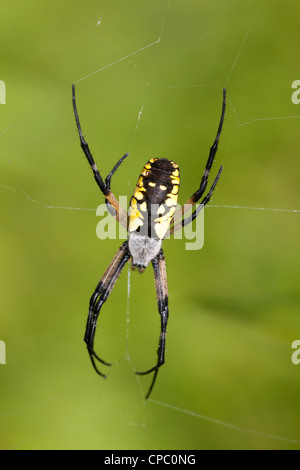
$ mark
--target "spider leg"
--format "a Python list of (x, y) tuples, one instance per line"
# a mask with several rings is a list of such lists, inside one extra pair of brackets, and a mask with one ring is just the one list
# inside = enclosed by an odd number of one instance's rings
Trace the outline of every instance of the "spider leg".
[(76, 102), (75, 91), (75, 86), (73, 83), (72, 88), (72, 96), (73, 108), (78, 132), (82, 149), (87, 159), (92, 170), (97, 184), (104, 195), (106, 199), (115, 211), (114, 215), (119, 222), (127, 229), (128, 222), (127, 221), (127, 214), (125, 210), (121, 207), (118, 201), (112, 192), (110, 188), (110, 184), (111, 178), (115, 172), (124, 160), (129, 154), (125, 154), (117, 163), (104, 182), (94, 160), (88, 145), (83, 136), (78, 114)]
[[(213, 192), (217, 184), (222, 172), (223, 168), (222, 166), (221, 166), (215, 179), (209, 191), (199, 204), (197, 204), (196, 208), (189, 217), (185, 218), (181, 220), (171, 228), (170, 232), (173, 233), (182, 227), (187, 225), (193, 221), (204, 207), (210, 200)], [(189, 205), (188, 209), (189, 209), (193, 206)]]
[(154, 273), (157, 299), (158, 309), (161, 319), (161, 331), (159, 341), (159, 346), (157, 352), (157, 363), (155, 366), (144, 372), (136, 372), (136, 374), (141, 375), (146, 375), (154, 371), (154, 375), (149, 389), (145, 398), (148, 399), (154, 386), (157, 376), (159, 368), (164, 364), (165, 360), (165, 350), (167, 326), (168, 318), (169, 314), (168, 303), (168, 296), (167, 277), (166, 270), (165, 257), (162, 248), (159, 253), (152, 261)]
[[(201, 209), (197, 209), (193, 212), (192, 216), (182, 221), (177, 222), (200, 200), (204, 193), (207, 187), (208, 179), (213, 162), (218, 149), (218, 145), (224, 121), (226, 108), (226, 91), (227, 90), (223, 89), (223, 95), (222, 110), (217, 133), (215, 140), (210, 150), (209, 155), (203, 175), (200, 183), (199, 188), (188, 200), (181, 209), (175, 213), (172, 223), (174, 224), (170, 229), (170, 234), (172, 234), (183, 226), (192, 221), (197, 216)], [(220, 177), (223, 167), (221, 166), (208, 194), (201, 203), (202, 208), (208, 203)]]
[(110, 264), (95, 290), (90, 300), (88, 317), (84, 339), (85, 340), (91, 361), (96, 372), (103, 377), (107, 377), (98, 369), (95, 359), (105, 365), (111, 365), (99, 357), (94, 350), (94, 340), (98, 317), (102, 306), (108, 298), (122, 270), (129, 259), (130, 255), (128, 248), (128, 242), (126, 241), (119, 249)]
[(111, 184), (111, 179), (113, 175), (125, 159), (126, 158), (129, 156), (129, 153), (125, 153), (127, 154), (124, 154), (111, 171), (105, 180), (105, 184), (107, 189), (109, 190), (111, 189), (110, 182)]
[[(111, 179), (113, 175), (122, 163), (129, 155), (129, 153), (125, 153), (127, 154), (124, 154), (111, 171), (105, 180), (105, 185), (110, 191), (111, 187)], [(109, 201), (106, 197), (105, 202), (108, 210), (110, 214), (114, 216), (118, 221), (120, 217), (120, 215), (119, 217), (116, 211)], [(127, 219), (127, 215), (121, 206), (120, 207), (121, 217), (123, 217), (124, 224), (121, 220), (121, 224), (127, 229), (128, 223)]]

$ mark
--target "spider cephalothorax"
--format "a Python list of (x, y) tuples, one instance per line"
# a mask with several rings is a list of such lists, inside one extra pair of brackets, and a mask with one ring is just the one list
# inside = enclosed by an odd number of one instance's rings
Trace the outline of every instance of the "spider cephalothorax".
[[(113, 208), (113, 212), (116, 218), (128, 231), (128, 238), (119, 249), (96, 288), (90, 300), (88, 317), (84, 340), (85, 340), (91, 361), (96, 372), (103, 377), (106, 377), (97, 367), (96, 361), (108, 366), (112, 365), (99, 357), (94, 350), (94, 339), (97, 322), (101, 307), (107, 299), (126, 263), (131, 260), (133, 269), (137, 268), (139, 272), (143, 272), (151, 261), (154, 272), (158, 308), (161, 319), (161, 330), (157, 354), (158, 356), (155, 366), (143, 372), (135, 372), (140, 375), (144, 375), (155, 372), (146, 398), (148, 398), (153, 388), (159, 368), (165, 361), (165, 346), (168, 316), (168, 291), (165, 259), (162, 247), (162, 240), (195, 219), (201, 210), (209, 201), (218, 181), (222, 171), (221, 166), (207, 194), (202, 199), (207, 187), (208, 178), (216, 153), (225, 115), (226, 99), (226, 91), (223, 89), (223, 99), (222, 112), (217, 134), (209, 155), (199, 187), (182, 208), (176, 211), (180, 179), (180, 173), (178, 165), (174, 162), (166, 159), (152, 158), (145, 165), (140, 175), (131, 200), (128, 214), (121, 206), (111, 191), (110, 184), (112, 176), (128, 154), (124, 155), (117, 163), (104, 182), (82, 133), (77, 110), (75, 96), (75, 88), (73, 84), (73, 107), (78, 131), (82, 148), (92, 169), (96, 181), (106, 199), (107, 205)], [(192, 212), (187, 218), (186, 213), (192, 208)], [(193, 207), (199, 200), (200, 204), (195, 209)]]

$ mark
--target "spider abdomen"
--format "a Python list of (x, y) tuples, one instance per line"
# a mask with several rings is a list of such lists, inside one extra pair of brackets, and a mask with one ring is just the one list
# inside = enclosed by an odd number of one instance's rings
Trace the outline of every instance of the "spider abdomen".
[(129, 225), (128, 229), (129, 233), (137, 232), (144, 236), (159, 239), (163, 239), (168, 231), (170, 223), (176, 209), (179, 189), (180, 175), (179, 167), (175, 162), (165, 159), (152, 158), (145, 165), (140, 175), (133, 195), (131, 199), (129, 211)]

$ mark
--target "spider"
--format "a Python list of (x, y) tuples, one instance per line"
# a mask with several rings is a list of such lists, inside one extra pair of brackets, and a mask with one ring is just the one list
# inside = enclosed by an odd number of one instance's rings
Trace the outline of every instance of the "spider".
[[(72, 85), (72, 99), (75, 118), (81, 146), (92, 170), (97, 184), (105, 197), (105, 201), (110, 211), (116, 218), (128, 231), (128, 238), (118, 250), (96, 288), (89, 302), (89, 310), (84, 339), (87, 346), (90, 359), (95, 370), (102, 377), (107, 378), (98, 368), (98, 363), (107, 366), (112, 365), (98, 356), (94, 349), (94, 340), (98, 317), (102, 307), (108, 298), (120, 274), (127, 262), (131, 259), (132, 267), (142, 273), (151, 261), (154, 273), (158, 310), (160, 315), (161, 327), (156, 365), (143, 372), (135, 371), (139, 375), (154, 374), (147, 394), (146, 399), (151, 395), (159, 369), (165, 363), (165, 352), (167, 325), (169, 313), (168, 302), (168, 291), (165, 258), (162, 246), (162, 240), (179, 229), (193, 221), (202, 209), (209, 201), (220, 177), (223, 167), (221, 166), (206, 196), (204, 196), (207, 187), (209, 174), (216, 154), (224, 120), (226, 105), (226, 92), (224, 88), (221, 116), (215, 141), (210, 149), (209, 155), (199, 187), (180, 210), (176, 210), (180, 179), (180, 173), (178, 165), (173, 161), (162, 158), (151, 158), (145, 165), (140, 175), (131, 200), (128, 213), (121, 207), (111, 190), (111, 179), (113, 175), (128, 155), (128, 152), (119, 160), (105, 180), (101, 177), (88, 145), (83, 136), (77, 110), (75, 94), (75, 85)], [(186, 213), (200, 200), (200, 202), (187, 218)]]

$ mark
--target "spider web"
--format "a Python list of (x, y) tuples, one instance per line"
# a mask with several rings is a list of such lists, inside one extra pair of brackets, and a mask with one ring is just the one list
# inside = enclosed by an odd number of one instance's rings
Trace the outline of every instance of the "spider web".
[[(130, 268), (119, 282), (127, 291), (118, 304), (113, 298), (101, 317), (101, 328), (113, 339), (113, 330), (109, 323), (117, 330), (117, 338), (125, 337), (125, 343), (120, 347), (115, 340), (112, 346), (104, 345), (110, 355), (114, 347), (118, 352), (107, 380), (99, 383), (99, 377), (91, 377), (88, 363), (81, 361), (82, 349), (75, 353), (67, 344), (69, 336), (75, 337), (80, 323), (83, 331), (85, 318), (82, 318), (82, 309), (86, 307), (85, 297), (78, 308), (74, 299), (73, 286), (61, 277), (61, 283), (68, 289), (64, 297), (62, 287), (55, 293), (58, 299), (72, 297), (68, 302), (65, 299), (64, 314), (68, 316), (68, 326), (62, 326), (62, 331), (53, 330), (53, 323), (60, 323), (55, 313), (56, 302), (46, 297), (45, 306), (49, 303), (53, 318), (39, 318), (43, 304), (32, 302), (35, 311), (31, 318), (22, 317), (18, 312), (17, 338), (21, 339), (20, 350), (28, 351), (23, 372), (18, 364), (20, 360), (12, 334), (14, 322), (4, 315), (2, 328), (9, 337), (6, 339), (8, 359), (5, 371), (1, 365), (4, 387), (1, 414), (3, 448), (191, 448), (198, 439), (198, 448), (299, 448), (300, 438), (292, 415), (298, 416), (299, 408), (295, 399), (295, 390), (289, 403), (290, 388), (295, 387), (297, 370), (290, 365), (289, 346), (298, 334), (300, 325), (292, 311), (285, 324), (277, 319), (284, 309), (275, 312), (275, 327), (272, 327), (272, 318), (264, 316), (265, 325), (255, 317), (244, 326), (234, 316), (238, 310), (233, 310), (233, 318), (228, 314), (231, 304), (229, 298), (224, 298), (225, 320), (216, 315), (222, 308), (201, 291), (198, 296), (190, 288), (189, 295), (193, 297), (189, 305), (192, 311), (187, 320), (189, 322), (189, 330), (182, 320), (169, 326), (167, 360), (178, 371), (171, 377), (167, 363), (160, 372), (152, 397), (146, 402), (143, 399), (149, 382), (133, 374), (138, 365), (153, 361), (153, 338), (139, 340), (140, 331), (152, 331), (158, 316), (150, 319), (136, 317), (136, 299), (141, 298), (141, 289), (153, 289), (152, 272), (131, 280)], [(225, 225), (227, 217), (234, 228), (236, 223), (246, 224), (247, 219), (257, 230), (261, 222), (260, 214), (268, 214), (268, 221), (273, 228), (286, 224), (286, 230), (292, 232), (299, 223), (296, 213), (300, 212), (296, 193), (297, 181), (293, 173), (297, 169), (294, 155), (284, 160), (272, 157), (265, 143), (284, 125), (293, 151), (298, 150), (293, 136), (300, 117), (289, 102), (289, 86), (296, 77), (286, 76), (287, 104), (279, 115), (266, 82), (257, 92), (261, 99), (264, 93), (269, 93), (257, 116), (247, 115), (254, 109), (242, 100), (239, 81), (245, 77), (238, 73), (245, 68), (248, 61), (254, 60), (250, 44), (259, 40), (260, 26), (271, 3), (258, 0), (229, 2), (228, 7), (220, 6), (216, 1), (210, 12), (210, 25), (201, 24), (198, 30), (198, 22), (202, 15), (195, 2), (187, 2), (183, 11), (175, 0), (154, 2), (147, 12), (153, 21), (146, 41), (136, 42), (137, 48), (128, 48), (126, 53), (113, 54), (106, 64), (92, 67), (90, 72), (82, 59), (82, 68), (71, 80), (76, 83), (80, 116), (83, 114), (85, 123), (83, 127), (88, 142), (95, 140), (97, 126), (87, 117), (92, 104), (99, 102), (96, 98), (84, 100), (84, 96), (92, 98), (110, 70), (113, 90), (121, 83), (115, 81), (121, 70), (118, 67), (125, 64), (131, 69), (124, 79), (129, 81), (142, 70), (135, 102), (135, 117), (130, 116), (126, 132), (131, 132), (130, 137), (118, 137), (122, 145), (112, 143), (114, 153), (129, 151), (133, 157), (116, 177), (116, 187), (121, 186), (125, 174), (126, 181), (122, 189), (129, 194), (145, 158), (142, 156), (137, 165), (133, 156), (145, 153), (148, 149), (161, 155), (171, 156), (168, 149), (172, 145), (176, 162), (182, 153), (186, 156), (181, 161), (182, 174), (189, 174), (189, 167), (196, 173), (193, 182), (182, 179), (182, 196), (183, 200), (191, 194), (191, 185), (198, 184), (200, 168), (196, 156), (211, 145), (220, 111), (220, 98), (224, 85), (228, 91), (227, 115), (217, 160), (224, 165), (222, 184), (206, 211), (207, 223)], [(52, 115), (70, 101), (70, 85), (35, 106), (25, 103), (18, 119), (3, 125), (0, 133), (2, 156), (5, 163), (0, 186), (3, 196), (16, 210), (1, 222), (5, 246), (6, 231), (15, 238), (17, 257), (7, 260), (4, 253), (4, 265), (11, 267), (5, 284), (8, 286), (8, 296), (13, 292), (15, 277), (23, 279), (21, 307), (33, 298), (37, 287), (26, 283), (29, 261), (25, 263), (26, 270), (19, 264), (27, 255), (18, 251), (18, 237), (33, 237), (29, 244), (39, 243), (28, 227), (32, 224), (44, 232), (43, 225), (48, 216), (52, 224), (75, 224), (76, 213), (81, 213), (81, 224), (87, 224), (91, 213), (97, 208), (80, 205), (82, 190), (77, 180), (77, 194), (59, 191), (57, 199), (44, 200), (42, 188), (27, 178), (31, 168), (38, 164), (37, 158), (25, 163), (15, 155), (14, 140), (24, 128), (33, 134), (49, 111)], [(239, 359), (229, 379), (220, 373), (220, 392), (209, 388), (199, 392), (203, 384), (194, 371), (206, 356), (209, 343), (201, 336), (204, 345), (188, 345), (190, 328), (201, 330), (203, 321), (208, 322), (206, 332), (213, 326), (224, 334), (233, 328), (240, 336), (241, 355), (243, 338), (250, 339), (267, 357), (262, 367), (270, 361), (270, 381), (257, 385), (258, 414), (252, 417), (245, 412), (249, 398), (246, 393), (247, 375)], [(22, 330), (30, 331), (30, 322), (37, 322), (41, 330), (50, 329), (54, 342), (50, 353), (35, 335), (28, 339), (22, 337)], [(274, 168), (274, 185), (268, 179), (265, 189), (247, 183), (243, 192), (244, 166), (252, 178), (261, 171), (267, 178), (270, 166)], [(90, 296), (91, 282), (99, 278), (99, 265), (95, 258), (93, 272), (84, 272), (84, 282), (81, 276), (72, 277), (72, 282), (83, 283)], [(53, 163), (54, 169), (50, 175), (45, 174), (51, 166), (47, 164), (40, 181), (48, 186), (50, 178), (56, 178), (59, 160), (64, 158), (58, 145), (51, 149), (59, 154)], [(55, 367), (60, 368), (60, 359), (66, 348), (70, 372), (64, 381), (62, 372), (54, 375)], [(71, 263), (75, 253), (64, 244), (66, 251), (62, 261), (56, 253), (45, 260), (58, 263)], [(209, 367), (222, 363), (221, 359), (210, 362), (198, 372), (214, 384), (218, 383)], [(213, 63), (203, 79), (198, 69), (196, 74), (188, 73), (189, 64)], [(171, 291), (175, 276), (168, 270), (170, 282), (171, 315), (175, 315), (180, 297)], [(125, 328), (119, 324), (121, 316), (107, 313), (123, 304), (127, 295)], [(282, 373), (286, 388), (280, 382), (278, 395), (268, 389), (268, 401), (264, 399), (264, 386), (278, 385), (276, 373)], [(83, 231), (82, 247), (78, 247), (78, 256), (83, 266), (91, 253), (86, 249)], [(172, 44), (174, 29), (191, 21), (190, 35), (184, 27), (177, 43)], [(75, 377), (73, 360), (88, 370), (80, 380)], [(230, 391), (234, 387), (246, 396), (238, 402), (230, 402)], [(49, 388), (44, 368), (50, 367), (52, 378), (61, 382)], [(193, 369), (183, 370), (181, 357), (193, 357)], [(94, 27), (99, 29), (105, 25), (105, 15), (94, 17)], [(112, 256), (115, 243), (110, 241), (102, 268)], [(203, 295), (205, 312), (199, 320), (199, 309), (194, 306)], [(174, 103), (189, 99), (182, 116)], [(280, 247), (291, 258), (290, 249), (283, 244), (294, 241), (288, 235)], [(66, 166), (69, 178), (74, 164), (74, 154), (68, 160)], [(259, 419), (260, 407), (270, 401), (270, 409)], [(242, 152), (244, 138), (251, 148), (243, 149), (248, 158), (235, 155), (237, 151)], [(250, 164), (250, 151), (255, 150), (259, 157), (254, 159), (255, 173)], [(252, 361), (258, 366), (262, 359), (249, 353), (247, 365)], [(47, 277), (47, 269), (38, 274), (53, 288), (53, 282)], [(276, 417), (271, 416), (277, 400), (282, 406)], [(70, 327), (71, 316), (66, 311), (76, 312), (75, 327)], [(165, 247), (171, 261), (178, 249)], [(248, 307), (238, 295), (236, 300), (245, 313)], [(157, 432), (161, 439), (164, 433), (173, 435), (163, 442), (154, 437)], [(187, 72), (178, 81), (175, 71), (181, 68)], [(177, 382), (192, 386), (194, 380), (198, 385), (193, 392)], [(270, 309), (268, 298), (255, 299)], [(95, 158), (100, 163), (101, 147), (95, 149)], [(228, 361), (233, 353), (222, 343)], [(23, 383), (26, 396), (20, 397), (19, 386)], [(51, 250), (50, 240), (43, 243), (43, 249)], [(13, 312), (20, 310), (17, 300), (13, 301)], [(184, 258), (178, 255), (178, 265), (183, 268)], [(190, 346), (189, 356), (184, 355), (184, 345)], [(130, 2), (129, 11), (134, 11), (137, 2)], [(249, 142), (258, 135), (257, 144), (250, 146)], [(43, 362), (35, 361), (41, 349)], [(31, 350), (26, 341), (37, 341)], [(234, 186), (222, 197), (223, 188)], [(283, 184), (274, 192), (275, 183), (280, 181)], [(41, 426), (41, 417), (46, 418), (47, 426)], [(223, 40), (227, 48), (217, 49)], [(211, 227), (207, 229), (209, 237), (214, 236)], [(58, 177), (60, 188), (65, 174)], [(170, 261), (168, 266), (175, 270), (176, 264)], [(293, 188), (283, 195), (286, 185)], [(116, 122), (115, 109), (111, 103), (112, 113)], [(277, 367), (271, 364), (273, 353)], [(194, 262), (191, 256), (187, 259), (186, 264)], [(154, 299), (149, 312), (156, 308)], [(120, 89), (129, 90), (127, 82)], [(214, 274), (217, 288), (219, 274)], [(83, 340), (77, 337), (72, 346)], [(292, 278), (298, 278), (295, 267)], [(233, 171), (238, 181), (229, 176)], [(37, 378), (42, 373), (44, 384)], [(220, 245), (221, 238), (211, 244)], [(216, 253), (222, 258), (220, 246)], [(111, 162), (105, 167), (105, 172), (111, 167)], [(205, 107), (198, 109), (204, 99)], [(219, 69), (215, 62), (223, 62)], [(69, 118), (74, 128), (71, 111)], [(105, 122), (105, 113), (99, 116)], [(238, 383), (237, 375), (244, 385)], [(183, 429), (189, 438), (184, 438)]]

